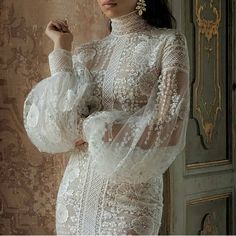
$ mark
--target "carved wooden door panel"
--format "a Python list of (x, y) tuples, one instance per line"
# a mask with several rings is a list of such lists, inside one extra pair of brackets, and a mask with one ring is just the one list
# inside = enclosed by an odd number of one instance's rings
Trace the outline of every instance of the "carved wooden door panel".
[(190, 119), (188, 127), (186, 149), (175, 161), (170, 169), (171, 182), (170, 186), (171, 190), (171, 218), (169, 227), (172, 234), (236, 234), (236, 219), (235, 215), (236, 209), (235, 184), (236, 180), (235, 163), (236, 158), (235, 153), (236, 102), (235, 95), (235, 60), (236, 56), (235, 43), (235, 35), (236, 27), (235, 22), (236, 4), (236, 0), (173, 0), (172, 5), (174, 16), (177, 18), (178, 26), (186, 35), (188, 43), (191, 66), (191, 106)]

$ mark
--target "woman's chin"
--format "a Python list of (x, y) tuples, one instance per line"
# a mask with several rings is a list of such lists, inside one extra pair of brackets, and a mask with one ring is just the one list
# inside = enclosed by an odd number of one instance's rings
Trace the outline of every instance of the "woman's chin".
[(107, 10), (105, 13), (106, 16), (111, 19), (112, 18), (114, 18), (118, 16), (120, 14), (117, 14), (117, 12), (113, 10)]
[(105, 9), (103, 9), (103, 13), (107, 16), (106, 17), (110, 18), (114, 18), (119, 16), (121, 15), (119, 10), (118, 10), (117, 6), (114, 6), (110, 8), (109, 7)]
[(121, 16), (125, 14), (121, 14), (113, 11), (114, 12), (108, 12), (107, 11), (106, 16), (111, 19), (113, 18), (116, 18)]

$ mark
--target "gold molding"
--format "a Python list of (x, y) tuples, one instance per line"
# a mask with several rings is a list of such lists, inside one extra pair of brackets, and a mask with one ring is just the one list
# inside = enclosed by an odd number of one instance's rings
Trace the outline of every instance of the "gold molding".
[[(214, 0), (209, 0), (210, 9), (212, 10), (213, 15), (215, 15), (215, 20), (204, 19), (202, 15), (203, 10), (205, 10), (206, 6), (206, 1), (203, 5), (199, 4), (199, 0), (195, 0), (196, 6), (196, 19), (198, 32), (197, 36), (198, 42), (197, 65), (197, 73), (196, 80), (193, 86), (193, 102), (194, 100), (193, 109), (194, 117), (197, 119), (200, 127), (200, 131), (203, 138), (203, 142), (207, 148), (212, 143), (213, 139), (213, 133), (216, 128), (216, 124), (218, 116), (218, 113), (223, 110), (221, 104), (222, 100), (221, 89), (219, 78), (219, 63), (219, 33), (218, 29), (221, 21), (221, 0), (219, 0), (219, 11), (214, 5)], [(216, 43), (215, 47), (216, 53), (216, 59), (212, 58), (215, 62), (215, 70), (213, 70), (214, 79), (212, 87), (214, 88), (214, 98), (210, 101), (207, 102), (202, 91), (204, 86), (203, 63), (206, 61), (201, 56), (203, 50), (207, 51), (208, 55), (208, 61), (213, 50), (212, 45), (209, 45), (210, 41), (212, 41), (214, 36)], [(206, 38), (208, 45), (204, 45), (204, 38)]]
[[(206, 3), (203, 4), (205, 5), (200, 5), (199, 8), (196, 7), (196, 11), (197, 21), (199, 28), (199, 32), (204, 35), (207, 39), (209, 41), (212, 39), (213, 35), (217, 35), (218, 34), (218, 30), (221, 19), (221, 12), (217, 10), (217, 8), (213, 6), (213, 0), (210, 0), (210, 8), (212, 9), (212, 13), (214, 13), (215, 17), (215, 21), (211, 20), (207, 20), (203, 18), (202, 18), (201, 14), (204, 9), (205, 7), (206, 9)], [(198, 5), (198, 0), (196, 0), (196, 5), (197, 7)], [(221, 11), (221, 6), (220, 9)], [(219, 1), (220, 3), (220, 0)]]
[(215, 166), (219, 166), (232, 164), (231, 160), (227, 159), (223, 159), (225, 160), (220, 160), (212, 161), (204, 162), (196, 163), (188, 164), (186, 165), (186, 169), (189, 170), (203, 168), (211, 167)]
[(186, 205), (188, 206), (193, 205), (199, 204), (205, 202), (216, 200), (218, 200), (226, 198), (231, 198), (232, 196), (232, 192), (228, 192), (224, 193), (218, 194), (202, 197), (194, 199), (188, 200)]

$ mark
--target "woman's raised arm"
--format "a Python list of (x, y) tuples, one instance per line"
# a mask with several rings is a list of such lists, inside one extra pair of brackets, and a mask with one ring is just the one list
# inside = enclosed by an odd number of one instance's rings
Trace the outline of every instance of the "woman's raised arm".
[(80, 139), (84, 139), (82, 127), (83, 121), (86, 117), (88, 112), (85, 102), (92, 92), (90, 80), (90, 73), (84, 65), (80, 63), (76, 63), (76, 67), (74, 67), (73, 60), (77, 60), (79, 54), (75, 55), (66, 49), (58, 48), (52, 51), (49, 55), (49, 65), (51, 73), (51, 76), (43, 79), (33, 87), (25, 99), (23, 111), (24, 125), (29, 138), (39, 151), (50, 153), (58, 153), (67, 152), (75, 148), (76, 141)]

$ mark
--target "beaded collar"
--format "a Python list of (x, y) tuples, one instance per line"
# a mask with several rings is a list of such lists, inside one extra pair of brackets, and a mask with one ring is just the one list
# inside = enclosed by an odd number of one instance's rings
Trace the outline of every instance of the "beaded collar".
[(122, 35), (130, 33), (137, 32), (148, 27), (150, 27), (148, 23), (142, 17), (138, 15), (137, 10), (136, 10), (124, 15), (114, 18), (111, 19), (112, 32), (110, 33), (113, 35)]

